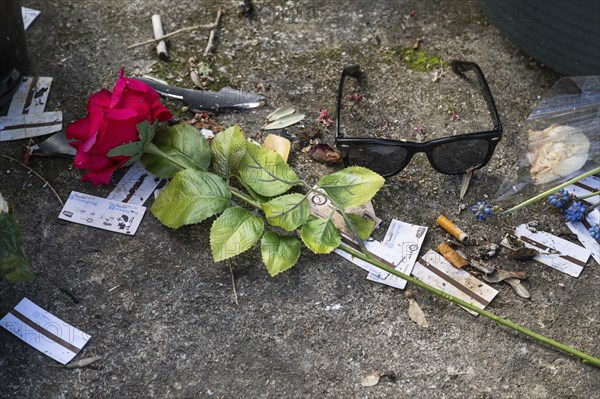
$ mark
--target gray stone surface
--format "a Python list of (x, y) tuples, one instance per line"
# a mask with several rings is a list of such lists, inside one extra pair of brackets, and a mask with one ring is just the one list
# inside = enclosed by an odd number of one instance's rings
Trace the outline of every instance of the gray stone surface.
[[(79, 357), (102, 355), (101, 368), (66, 370), (6, 332), (0, 331), (0, 397), (13, 398), (352, 398), (511, 398), (600, 397), (600, 370), (459, 308), (418, 288), (413, 290), (431, 326), (422, 330), (407, 317), (407, 303), (401, 292), (366, 281), (364, 272), (336, 255), (318, 256), (304, 251), (296, 268), (273, 279), (268, 276), (256, 249), (231, 261), (239, 304), (234, 303), (228, 264), (215, 264), (209, 252), (208, 223), (171, 231), (148, 213), (134, 238), (58, 221), (60, 205), (47, 186), (16, 163), (0, 157), (0, 186), (3, 194), (13, 205), (38, 277), (33, 282), (17, 284), (0, 283), (0, 315), (4, 315), (24, 296), (93, 336)], [(464, 203), (471, 204), (493, 194), (524, 153), (527, 136), (521, 124), (543, 93), (560, 77), (520, 52), (487, 23), (476, 3), (464, 1), (403, 2), (399, 0), (342, 2), (330, 1), (256, 1), (254, 20), (237, 17), (237, 1), (221, 1), (225, 13), (213, 64), (218, 83), (249, 90), (263, 87), (270, 106), (256, 112), (218, 115), (221, 124), (239, 123), (250, 137), (265, 137), (259, 130), (265, 116), (277, 106), (291, 105), (308, 114), (306, 125), (289, 129), (298, 136), (311, 126), (321, 106), (333, 110), (340, 70), (347, 65), (358, 62), (371, 77), (364, 104), (372, 108), (367, 122), (348, 123), (349, 134), (380, 130), (382, 136), (429, 139), (490, 126), (476, 92), (448, 72), (435, 84), (430, 73), (412, 71), (386, 48), (409, 47), (420, 37), (423, 49), (446, 60), (454, 58), (477, 61), (487, 76), (505, 128), (505, 136), (490, 164), (476, 175)], [(128, 45), (151, 37), (150, 15), (161, 13), (166, 32), (214, 19), (217, 1), (31, 0), (26, 4), (43, 12), (26, 34), (34, 74), (55, 77), (47, 110), (63, 110), (66, 122), (84, 116), (88, 93), (112, 86), (122, 66), (128, 75), (151, 73), (189, 87), (187, 59), (204, 51), (208, 31), (184, 34), (170, 40), (170, 63), (159, 61), (150, 46), (127, 50)], [(600, 269), (592, 260), (578, 279), (533, 262), (514, 264), (503, 255), (495, 261), (502, 267), (528, 272), (532, 300), (519, 299), (508, 286), (496, 286), (501, 291), (488, 309), (538, 332), (599, 356)], [(531, 220), (540, 220), (540, 229), (558, 234), (569, 233), (561, 216), (539, 203), (504, 219), (478, 224), (468, 212), (457, 214), (460, 178), (436, 174), (423, 156), (418, 156), (402, 174), (389, 180), (373, 203), (385, 223), (375, 235), (382, 236), (391, 217), (430, 227), (423, 249), (435, 248), (446, 236), (435, 224), (436, 216), (444, 212), (472, 235), (499, 242), (503, 230)], [(45, 177), (64, 199), (73, 190), (106, 197), (123, 171), (116, 173), (110, 186), (96, 187), (80, 181), (82, 171), (74, 169), (71, 160), (33, 158), (29, 166)], [(310, 182), (336, 169), (315, 163), (296, 146), (289, 162)], [(396, 382), (384, 380), (374, 387), (361, 387), (361, 379), (377, 370), (396, 373)], [(25, 142), (1, 143), (2, 154), (22, 159)], [(189, 117), (176, 102), (165, 103), (181, 117)], [(457, 111), (462, 120), (450, 123), (448, 111)], [(424, 126), (422, 137), (415, 137), (414, 126)], [(77, 304), (64, 290), (75, 293)], [(405, 17), (414, 9), (417, 18)]]

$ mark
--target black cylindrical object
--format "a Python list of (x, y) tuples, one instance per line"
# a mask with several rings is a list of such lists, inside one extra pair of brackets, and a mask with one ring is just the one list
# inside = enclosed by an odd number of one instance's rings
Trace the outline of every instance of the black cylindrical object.
[(479, 0), (479, 3), (493, 24), (513, 42), (528, 54), (563, 75), (600, 75), (600, 2), (596, 0)]
[(28, 61), (26, 48), (25, 35), (20, 2), (19, 0), (0, 0), (0, 107), (6, 104), (12, 97), (12, 95), (20, 83), (22, 76), (28, 71)]

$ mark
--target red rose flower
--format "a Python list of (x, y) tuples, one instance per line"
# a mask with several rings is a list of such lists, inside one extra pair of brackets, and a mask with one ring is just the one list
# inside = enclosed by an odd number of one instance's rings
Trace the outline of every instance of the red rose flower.
[(89, 170), (83, 177), (82, 181), (90, 180), (94, 185), (108, 184), (112, 173), (130, 158), (126, 156), (107, 157), (107, 153), (112, 149), (121, 145), (139, 140), (137, 129), (137, 124), (145, 120), (152, 123), (157, 119), (161, 122), (168, 120), (172, 117), (171, 112), (159, 102), (159, 96), (154, 89), (147, 84), (131, 78), (124, 77), (122, 69), (112, 93), (105, 89), (91, 95), (87, 107), (88, 115), (70, 124), (66, 131), (67, 138), (78, 140), (70, 143), (78, 151), (75, 160), (75, 167)]

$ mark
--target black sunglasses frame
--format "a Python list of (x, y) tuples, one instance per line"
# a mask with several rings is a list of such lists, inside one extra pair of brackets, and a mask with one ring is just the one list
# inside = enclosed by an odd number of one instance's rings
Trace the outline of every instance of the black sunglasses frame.
[(463, 72), (474, 71), (480, 88), (484, 97), (494, 125), (493, 130), (477, 132), (436, 139), (422, 143), (407, 141), (378, 138), (345, 138), (341, 130), (341, 108), (344, 84), (346, 77), (350, 76), (358, 80), (362, 75), (359, 65), (355, 65), (344, 68), (340, 81), (337, 98), (336, 109), (336, 146), (342, 150), (344, 166), (348, 166), (349, 162), (346, 149), (353, 145), (376, 145), (403, 148), (407, 153), (405, 161), (391, 172), (381, 175), (387, 178), (398, 173), (408, 165), (415, 154), (421, 152), (425, 153), (432, 167), (440, 173), (452, 175), (463, 174), (467, 171), (449, 173), (442, 170), (436, 164), (432, 154), (435, 148), (443, 144), (456, 143), (473, 140), (488, 140), (488, 151), (484, 160), (470, 169), (476, 170), (481, 168), (487, 164), (493, 155), (496, 146), (501, 139), (503, 130), (494, 100), (484, 75), (479, 66), (472, 62), (452, 60), (450, 64), (454, 73), (466, 80), (470, 80)]

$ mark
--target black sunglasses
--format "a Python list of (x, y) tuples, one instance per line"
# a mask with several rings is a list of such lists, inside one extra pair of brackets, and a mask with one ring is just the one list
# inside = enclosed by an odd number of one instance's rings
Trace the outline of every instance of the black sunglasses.
[(406, 167), (415, 154), (421, 152), (425, 153), (432, 167), (437, 171), (444, 174), (461, 174), (478, 169), (486, 165), (491, 158), (497, 144), (502, 138), (502, 125), (490, 90), (486, 80), (479, 66), (473, 62), (459, 61), (454, 60), (450, 64), (454, 73), (467, 80), (466, 71), (474, 71), (480, 88), (484, 97), (494, 125), (493, 130), (466, 134), (437, 139), (421, 143), (397, 140), (372, 138), (345, 138), (341, 131), (341, 107), (344, 83), (347, 75), (359, 80), (362, 74), (358, 65), (348, 67), (343, 70), (339, 86), (336, 108), (336, 144), (342, 153), (342, 158), (345, 166), (357, 165), (366, 167), (386, 177), (396, 174)]

